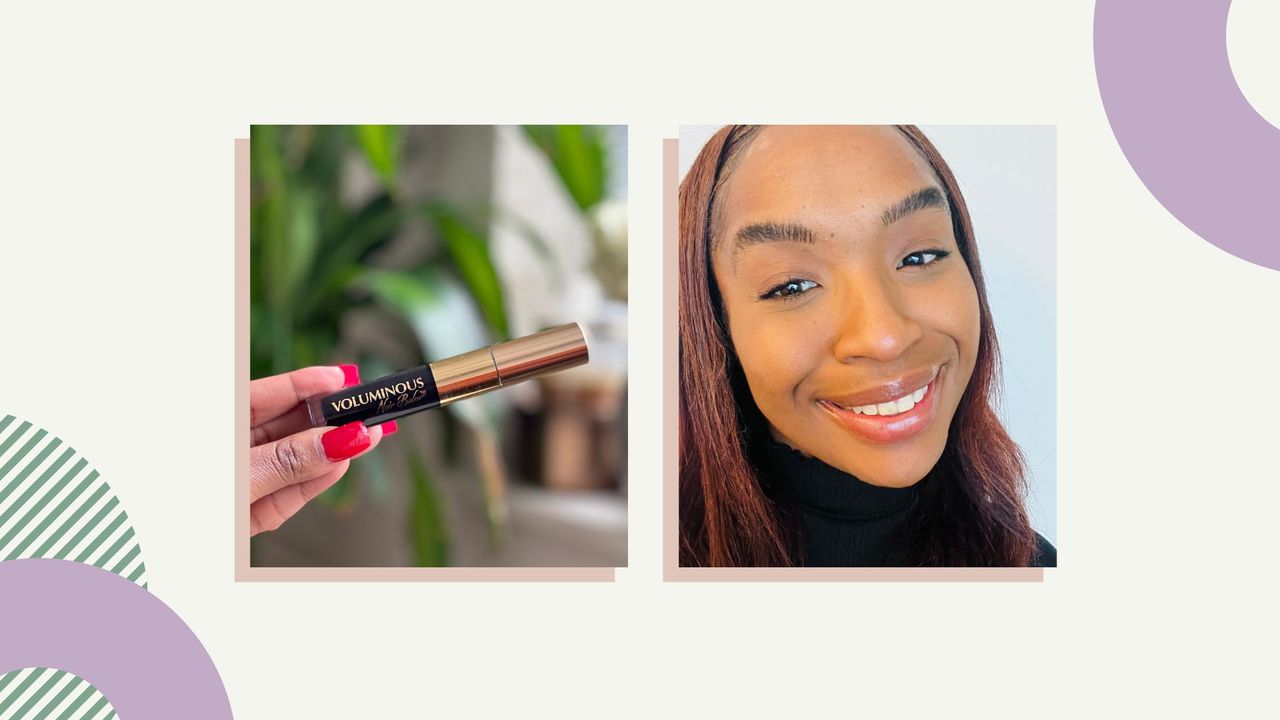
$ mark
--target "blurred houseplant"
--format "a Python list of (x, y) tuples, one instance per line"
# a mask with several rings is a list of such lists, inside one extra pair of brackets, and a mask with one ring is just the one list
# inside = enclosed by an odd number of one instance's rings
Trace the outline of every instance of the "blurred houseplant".
[(593, 268), (608, 294), (617, 299), (626, 301), (627, 263), (625, 203), (611, 203), (607, 197), (607, 177), (609, 169), (608, 146), (604, 129), (598, 126), (566, 125), (531, 125), (524, 128), (527, 135), (548, 157), (572, 198), (590, 221), (596, 250)]
[[(437, 197), (409, 196), (401, 177), (406, 129), (394, 126), (254, 126), (251, 137), (251, 373), (254, 379), (310, 365), (352, 361), (334, 355), (342, 340), (343, 319), (355, 312), (377, 312), (404, 329), (414, 364), (464, 351), (509, 336), (502, 284), (490, 253), (486, 231), (498, 210), (487, 207), (463, 207)], [(418, 565), (442, 565), (448, 562), (448, 537), (429, 459), (407, 443), (401, 469), (384, 467), (402, 456), (367, 455), (321, 499), (337, 510), (354, 502), (357, 483), (385, 483), (391, 474), (407, 476), (412, 493), (409, 523), (413, 560)], [(467, 402), (453, 406), (441, 417), (446, 435), (444, 462), (461, 462), (452, 454), (462, 433), (469, 433), (482, 483), (491, 539), (501, 543), (506, 520), (505, 491), (506, 471), (499, 448), (500, 402)], [(587, 212), (604, 198), (605, 145), (596, 128), (576, 126), (526, 127), (526, 133), (544, 152), (580, 208)], [(437, 241), (425, 253), (390, 263), (380, 261), (397, 238), (414, 224), (424, 224)], [(376, 179), (376, 191), (354, 203), (342, 190), (353, 159)], [(367, 378), (398, 368), (372, 353), (357, 358)]]

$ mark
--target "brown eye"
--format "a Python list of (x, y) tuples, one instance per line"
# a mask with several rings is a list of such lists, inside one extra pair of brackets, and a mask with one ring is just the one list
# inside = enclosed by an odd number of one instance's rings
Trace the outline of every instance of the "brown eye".
[(817, 283), (810, 280), (792, 279), (778, 285), (772, 288), (761, 295), (761, 299), (783, 299), (797, 296), (812, 289), (817, 287)]
[(944, 258), (950, 255), (949, 251), (938, 249), (931, 249), (910, 253), (901, 260), (897, 268), (926, 266)]

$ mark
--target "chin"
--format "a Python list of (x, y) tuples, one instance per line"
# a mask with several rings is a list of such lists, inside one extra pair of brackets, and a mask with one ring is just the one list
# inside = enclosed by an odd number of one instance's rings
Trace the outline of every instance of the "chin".
[(869, 484), (882, 487), (901, 488), (912, 486), (923, 480), (933, 466), (920, 470), (913, 470), (894, 472), (849, 473)]
[(825, 461), (866, 483), (882, 487), (903, 488), (915, 485), (925, 478), (937, 463), (943, 451), (940, 445), (936, 450), (910, 452), (906, 453), (869, 451), (883, 457), (870, 458), (867, 452), (860, 453), (855, 457), (842, 458), (842, 462)]

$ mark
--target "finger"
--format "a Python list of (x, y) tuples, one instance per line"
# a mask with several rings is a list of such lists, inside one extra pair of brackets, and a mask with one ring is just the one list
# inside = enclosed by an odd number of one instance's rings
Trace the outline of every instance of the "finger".
[(309, 367), (283, 374), (250, 381), (250, 427), (257, 427), (287, 412), (310, 397), (331, 393), (350, 385), (359, 384), (358, 369), (355, 365)]
[[(291, 435), (313, 427), (309, 412), (305, 404), (297, 406), (283, 415), (265, 423), (261, 426), (251, 429), (251, 447), (253, 447)], [(389, 435), (395, 432), (396, 421), (386, 421), (381, 425), (384, 435)]]
[(250, 449), (250, 501), (253, 502), (283, 488), (322, 476), (331, 470), (334, 463), (360, 455), (376, 446), (383, 433), (382, 427), (367, 428), (358, 421), (335, 428), (329, 427), (309, 429)]
[(251, 447), (282, 438), (313, 427), (308, 409), (306, 404), (298, 404), (283, 414), (251, 429)]
[[(275, 530), (296, 513), (308, 502), (321, 494), (339, 480), (349, 468), (350, 460), (341, 460), (332, 464), (329, 471), (321, 476), (282, 488), (251, 503), (251, 536), (263, 532)], [(391, 421), (378, 428), (371, 429), (372, 444), (363, 452), (373, 449), (380, 441), (381, 437), (395, 432), (395, 422)]]
[(284, 488), (251, 503), (251, 536), (263, 532), (275, 530), (296, 513), (308, 502), (321, 494), (339, 480), (349, 468), (350, 461), (341, 461), (332, 465), (329, 472), (317, 478)]

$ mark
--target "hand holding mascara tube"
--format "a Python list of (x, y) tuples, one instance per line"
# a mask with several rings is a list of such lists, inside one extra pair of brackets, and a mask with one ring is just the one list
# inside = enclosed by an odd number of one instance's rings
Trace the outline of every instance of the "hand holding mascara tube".
[(357, 421), (337, 428), (312, 429), (306, 410), (306, 399), (318, 394), (327, 394), (361, 383), (356, 365), (305, 368), (288, 373), (250, 381), (250, 535), (276, 529), (312, 499), (334, 484), (346, 473), (351, 459), (372, 450), (383, 437), (397, 431), (394, 422), (371, 428)]
[(250, 466), (251, 534), (275, 529), (345, 474), (351, 459), (372, 450), (384, 436), (397, 432), (396, 417), (445, 406), (464, 399), (588, 362), (586, 338), (578, 324), (568, 324), (396, 373), (362, 384), (356, 366), (313, 367), (250, 382), (251, 435)]

